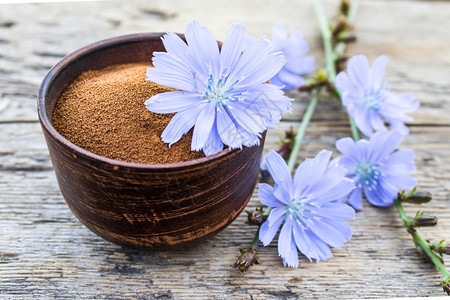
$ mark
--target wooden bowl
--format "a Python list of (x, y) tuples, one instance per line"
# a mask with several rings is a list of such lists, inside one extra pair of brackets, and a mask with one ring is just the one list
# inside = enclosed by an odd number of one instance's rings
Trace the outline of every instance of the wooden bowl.
[(153, 51), (165, 51), (161, 38), (163, 33), (151, 33), (123, 36), (101, 41), (81, 49), (69, 55), (51, 69), (41, 85), (38, 98), (38, 113), (60, 189), (65, 200), (76, 217), (87, 227), (99, 236), (114, 243), (134, 248), (147, 249), (170, 248), (187, 245), (208, 237), (220, 231), (233, 221), (243, 209), (252, 195), (257, 179), (264, 141), (264, 134), (260, 146), (246, 147), (240, 150), (224, 150), (212, 156), (185, 162), (155, 165), (124, 162), (111, 159), (94, 154), (75, 145), (66, 139), (55, 130), (51, 123), (55, 105), (65, 89), (72, 82), (84, 71), (99, 69), (116, 64), (151, 61)]

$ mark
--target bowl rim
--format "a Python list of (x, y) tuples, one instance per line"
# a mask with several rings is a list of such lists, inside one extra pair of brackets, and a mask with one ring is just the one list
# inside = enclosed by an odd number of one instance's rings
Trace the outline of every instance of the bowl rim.
[[(74, 144), (59, 133), (53, 126), (48, 117), (45, 105), (47, 96), (54, 80), (65, 70), (69, 68), (78, 61), (96, 52), (99, 52), (107, 48), (113, 47), (129, 43), (139, 42), (143, 40), (156, 39), (160, 39), (166, 33), (158, 32), (140, 33), (124, 35), (101, 40), (81, 48), (67, 55), (51, 68), (42, 82), (38, 94), (38, 103), (37, 107), (39, 120), (43, 129), (61, 145), (69, 149), (75, 154), (93, 161), (97, 161), (115, 167), (130, 169), (138, 171), (141, 170), (169, 170), (189, 168), (198, 165), (203, 165), (211, 163), (226, 156), (243, 151), (246, 147), (239, 149), (235, 149), (227, 148), (213, 155), (187, 161), (163, 164), (146, 164), (116, 160), (99, 155), (84, 149)], [(183, 37), (183, 34), (177, 34)]]

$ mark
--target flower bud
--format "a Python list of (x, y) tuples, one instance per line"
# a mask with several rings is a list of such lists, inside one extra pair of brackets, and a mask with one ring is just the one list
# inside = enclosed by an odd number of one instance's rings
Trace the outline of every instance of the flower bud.
[(245, 272), (248, 268), (254, 264), (258, 264), (259, 263), (256, 257), (256, 250), (252, 247), (251, 247), (246, 250), (244, 250), (240, 249), (241, 255), (238, 259), (233, 266), (234, 268), (238, 268), (241, 273)]
[(411, 225), (409, 226), (418, 227), (429, 227), (437, 225), (438, 219), (436, 216), (419, 214), (413, 219), (411, 219)]
[(259, 225), (263, 223), (264, 219), (262, 214), (260, 210), (256, 210), (251, 212), (247, 211), (248, 217), (248, 222), (246, 223), (254, 225)]
[(338, 19), (337, 23), (332, 32), (332, 35), (333, 37), (337, 37), (340, 33), (348, 27), (348, 25), (347, 20), (345, 16), (339, 16)]
[(444, 292), (446, 292), (450, 297), (450, 278), (447, 278), (447, 279), (441, 282), (440, 284), (442, 285)]
[(350, 5), (349, 0), (342, 0), (340, 6), (339, 11), (340, 9), (340, 13), (344, 15), (348, 15), (349, 9), (350, 9)]
[(406, 195), (403, 197), (401, 199), (402, 202), (406, 202), (416, 204), (422, 204), (430, 202), (432, 200), (432, 196), (431, 193), (427, 192), (417, 192), (410, 195)]
[(442, 254), (450, 255), (450, 245), (446, 243), (444, 242), (446, 241), (441, 241), (439, 242), (435, 242), (428, 244), (430, 245), (430, 249), (439, 254), (444, 255)]
[(342, 34), (337, 37), (337, 41), (345, 43), (352, 43), (356, 42), (357, 38), (355, 35), (349, 34)]

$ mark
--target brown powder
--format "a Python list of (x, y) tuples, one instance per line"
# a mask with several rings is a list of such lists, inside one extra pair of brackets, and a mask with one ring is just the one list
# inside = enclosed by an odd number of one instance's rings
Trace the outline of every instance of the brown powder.
[(185, 161), (203, 157), (203, 152), (192, 152), (190, 148), (192, 137), (192, 129), (170, 148), (161, 140), (161, 134), (174, 114), (157, 114), (149, 112), (145, 107), (144, 102), (153, 95), (174, 90), (145, 80), (148, 63), (131, 64), (115, 65), (101, 70), (84, 72), (67, 88), (56, 105), (52, 123), (55, 129), (71, 142), (91, 152), (113, 159), (130, 162), (152, 164), (168, 163)]

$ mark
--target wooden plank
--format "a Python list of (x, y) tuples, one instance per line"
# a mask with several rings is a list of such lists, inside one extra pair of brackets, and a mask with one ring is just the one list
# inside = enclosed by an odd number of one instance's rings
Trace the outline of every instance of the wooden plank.
[[(186, 21), (194, 17), (207, 24), (222, 41), (230, 24), (235, 21), (245, 23), (253, 35), (269, 34), (272, 22), (283, 22), (291, 29), (301, 29), (310, 43), (313, 54), (318, 56), (318, 65), (323, 65), (321, 46), (311, 1), (205, 1), (198, 0), (180, 2), (156, 1), (99, 2), (44, 4), (0, 5), (0, 296), (14, 299), (33, 298), (182, 298), (294, 299), (299, 297), (312, 298), (365, 298), (442, 295), (439, 273), (418, 255), (409, 236), (402, 227), (394, 208), (380, 209), (366, 205), (351, 224), (355, 230), (352, 240), (341, 249), (332, 251), (335, 257), (327, 263), (309, 263), (302, 257), (300, 269), (283, 268), (275, 243), (260, 251), (260, 263), (243, 276), (231, 268), (240, 248), (248, 247), (254, 232), (244, 222), (246, 218), (243, 213), (226, 229), (211, 239), (192, 248), (173, 251), (147, 252), (125, 249), (102, 240), (81, 225), (69, 210), (60, 194), (35, 111), (35, 96), (40, 83), (50, 67), (69, 52), (101, 39), (123, 34), (147, 31), (183, 31)], [(448, 78), (450, 71), (450, 37), (447, 32), (450, 24), (450, 3), (443, 1), (380, 1), (362, 1), (357, 18), (358, 43), (351, 46), (351, 54), (364, 53), (372, 59), (383, 53), (391, 58), (386, 78), (394, 90), (400, 92), (413, 92), (423, 106), (412, 115), (417, 119), (410, 125), (411, 133), (401, 146), (415, 149), (417, 169), (413, 175), (419, 180), (419, 188), (432, 192), (435, 199), (424, 207), (406, 206), (407, 213), (412, 216), (418, 209), (437, 214), (440, 219), (437, 227), (420, 230), (425, 238), (450, 240), (450, 211), (448, 207), (450, 196), (450, 149), (448, 112), (450, 108)], [(334, 150), (335, 140), (350, 135), (346, 114), (340, 103), (322, 99), (308, 129), (298, 162), (324, 148)], [(265, 153), (276, 148), (276, 143), (291, 125), (297, 128), (307, 104), (307, 95), (293, 94), (297, 99), (293, 106), (294, 112), (286, 116), (279, 128), (270, 131), (266, 140)], [(337, 1), (325, 0), (324, 5), (331, 17)], [(255, 192), (247, 209), (254, 209), (259, 205)]]
[[(242, 214), (228, 228), (207, 242), (190, 249), (152, 253), (125, 249), (111, 244), (94, 235), (76, 220), (60, 196), (53, 171), (48, 169), (49, 163), (38, 123), (0, 124), (1, 132), (20, 132), (0, 137), (0, 144), (4, 145), (6, 139), (10, 141), (12, 157), (0, 160), (3, 165), (8, 160), (27, 161), (31, 152), (44, 159), (38, 164), (29, 162), (33, 169), (13, 168), (14, 163), (0, 174), (0, 253), (0, 291), (4, 297), (20, 296), (24, 293), (38, 297), (54, 296), (58, 298), (129, 297), (211, 297), (215, 295), (226, 295), (238, 298), (278, 298), (299, 296), (314, 297), (336, 294), (348, 297), (439, 295), (441, 290), (436, 285), (440, 278), (438, 273), (415, 252), (412, 242), (398, 219), (394, 208), (380, 209), (366, 205), (351, 224), (355, 230), (352, 240), (341, 249), (333, 251), (335, 258), (325, 263), (309, 263), (302, 257), (300, 268), (296, 270), (283, 268), (274, 243), (260, 252), (261, 265), (254, 266), (248, 274), (241, 275), (230, 268), (240, 248), (248, 246), (254, 232), (244, 223), (246, 214)], [(415, 174), (422, 188), (432, 191), (436, 199), (421, 209), (437, 213), (441, 220), (439, 226), (431, 230), (423, 230), (424, 236), (436, 239), (449, 239), (450, 214), (447, 205), (450, 194), (450, 159), (447, 155), (450, 141), (442, 138), (446, 133), (445, 127), (414, 127), (402, 147), (415, 146), (418, 168)], [(315, 155), (322, 148), (330, 148), (336, 139), (348, 135), (348, 128), (344, 126), (330, 129), (325, 122), (313, 123), (306, 137), (304, 150), (299, 160)], [(267, 138), (266, 150), (273, 149), (281, 134), (291, 123), (283, 123), (279, 129), (271, 131)], [(255, 193), (247, 209), (255, 208), (259, 205)], [(414, 214), (419, 207), (406, 206), (407, 214)], [(26, 144), (35, 145), (31, 151), (23, 150)]]
[[(224, 8), (213, 3), (203, 8), (202, 1), (196, 0), (191, 2), (177, 3), (176, 7), (165, 1), (139, 2), (124, 7), (118, 3), (107, 5), (101, 2), (79, 3), (69, 8), (68, 4), (2, 5), (0, 17), (8, 26), (0, 27), (0, 75), (0, 121), (24, 121), (37, 120), (35, 109), (35, 96), (40, 83), (49, 68), (69, 53), (92, 42), (117, 35), (146, 31), (183, 31), (187, 16), (194, 11), (200, 20), (208, 24), (220, 39), (224, 38), (229, 25), (237, 20), (248, 25), (250, 33), (256, 36), (266, 35), (270, 38), (270, 27), (273, 22), (284, 22), (289, 29), (301, 29), (311, 45), (312, 53), (318, 58), (317, 67), (323, 66), (317, 25), (313, 13), (312, 2), (298, 3), (285, 0), (273, 4), (269, 2), (262, 6), (235, 2), (233, 13), (224, 13)], [(366, 53), (372, 60), (380, 54), (386, 54), (394, 60), (388, 65), (387, 79), (395, 92), (413, 92), (422, 105), (421, 110), (413, 114), (416, 124), (431, 124), (450, 125), (446, 113), (450, 108), (449, 101), (442, 101), (450, 91), (445, 74), (450, 74), (450, 38), (446, 31), (450, 24), (447, 11), (449, 3), (441, 2), (397, 2), (371, 1), (361, 5), (357, 19), (356, 33), (359, 38), (358, 43), (351, 46), (351, 53)], [(294, 113), (285, 118), (298, 121), (302, 114), (301, 107), (295, 107)], [(334, 13), (335, 1), (328, 0), (324, 2), (331, 18)], [(58, 12), (70, 10), (70, 14), (64, 13), (58, 16)], [(433, 15), (432, 21), (426, 21), (425, 17)], [(334, 113), (331, 118), (339, 118)], [(40, 11), (47, 12), (43, 16)]]

